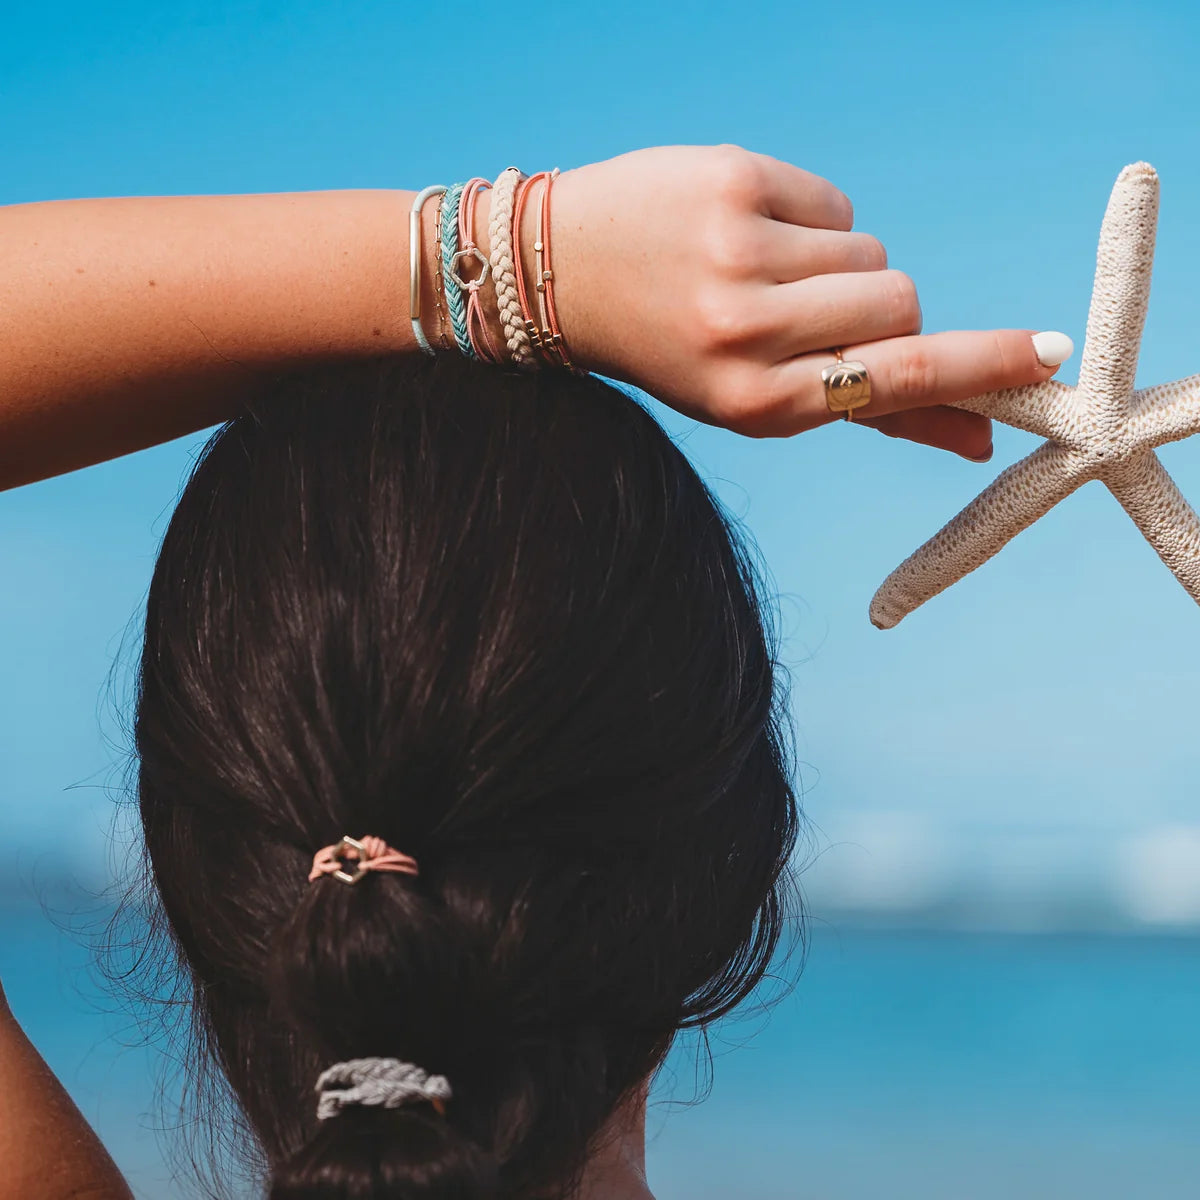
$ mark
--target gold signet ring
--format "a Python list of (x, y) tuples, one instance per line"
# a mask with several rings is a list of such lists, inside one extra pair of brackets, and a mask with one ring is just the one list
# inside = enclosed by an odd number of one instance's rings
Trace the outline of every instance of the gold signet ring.
[(870, 402), (871, 390), (867, 368), (861, 361), (844, 361), (841, 349), (833, 348), (837, 361), (821, 370), (827, 406), (831, 412), (842, 412), (846, 420), (853, 420), (853, 410)]

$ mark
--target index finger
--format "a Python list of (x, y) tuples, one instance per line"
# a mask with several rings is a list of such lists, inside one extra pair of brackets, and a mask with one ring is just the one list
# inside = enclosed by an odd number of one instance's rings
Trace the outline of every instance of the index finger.
[[(1066, 334), (1039, 335), (1043, 357), (1060, 359), (1057, 363), (1043, 364), (1031, 330), (1012, 330), (954, 331), (899, 337), (841, 347), (844, 361), (859, 361), (866, 367), (870, 384), (870, 402), (854, 409), (855, 420), (930, 405), (951, 405), (986, 392), (1041, 382), (1050, 378), (1074, 349)], [(784, 436), (843, 416), (828, 409), (821, 371), (837, 360), (830, 350), (797, 356), (771, 367), (773, 377), (766, 391), (770, 399), (754, 422), (769, 436)]]
[(805, 169), (761, 153), (750, 151), (762, 173), (761, 190), (765, 211), (764, 215), (789, 224), (849, 232), (853, 224), (853, 205), (849, 198), (828, 180)]

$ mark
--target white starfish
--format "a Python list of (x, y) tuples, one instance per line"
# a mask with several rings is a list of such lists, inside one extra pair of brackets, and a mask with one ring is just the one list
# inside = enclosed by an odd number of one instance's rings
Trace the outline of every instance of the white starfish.
[(980, 395), (957, 405), (1049, 439), (1035, 451), (1003, 472), (991, 485), (885, 579), (871, 602), (870, 619), (878, 628), (893, 628), (904, 616), (975, 569), (1075, 489), (1093, 478), (1106, 484), (1192, 598), (1200, 604), (1200, 522), (1155, 455), (1154, 447), (1200, 433), (1200, 375), (1136, 391), (1133, 386), (1149, 294), (1159, 200), (1159, 178), (1153, 167), (1143, 161), (1124, 167), (1113, 187), (1101, 229), (1095, 278), (1077, 387), (1052, 381)]

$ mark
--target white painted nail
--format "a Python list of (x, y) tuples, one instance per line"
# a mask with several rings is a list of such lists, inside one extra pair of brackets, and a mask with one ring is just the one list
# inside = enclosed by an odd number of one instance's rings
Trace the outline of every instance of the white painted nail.
[(1057, 366), (1070, 357), (1074, 350), (1072, 339), (1064, 333), (1053, 331), (1044, 331), (1032, 335), (1032, 342), (1039, 361), (1045, 366)]

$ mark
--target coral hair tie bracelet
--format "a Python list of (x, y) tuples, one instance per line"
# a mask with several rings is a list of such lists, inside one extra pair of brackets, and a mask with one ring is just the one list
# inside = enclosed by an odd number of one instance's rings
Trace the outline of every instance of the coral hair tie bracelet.
[(345, 835), (340, 842), (323, 848), (314, 856), (312, 868), (308, 877), (310, 883), (328, 874), (347, 884), (357, 883), (368, 871), (400, 872), (418, 875), (418, 865), (415, 859), (391, 848), (381, 837), (364, 836), (360, 841)]

